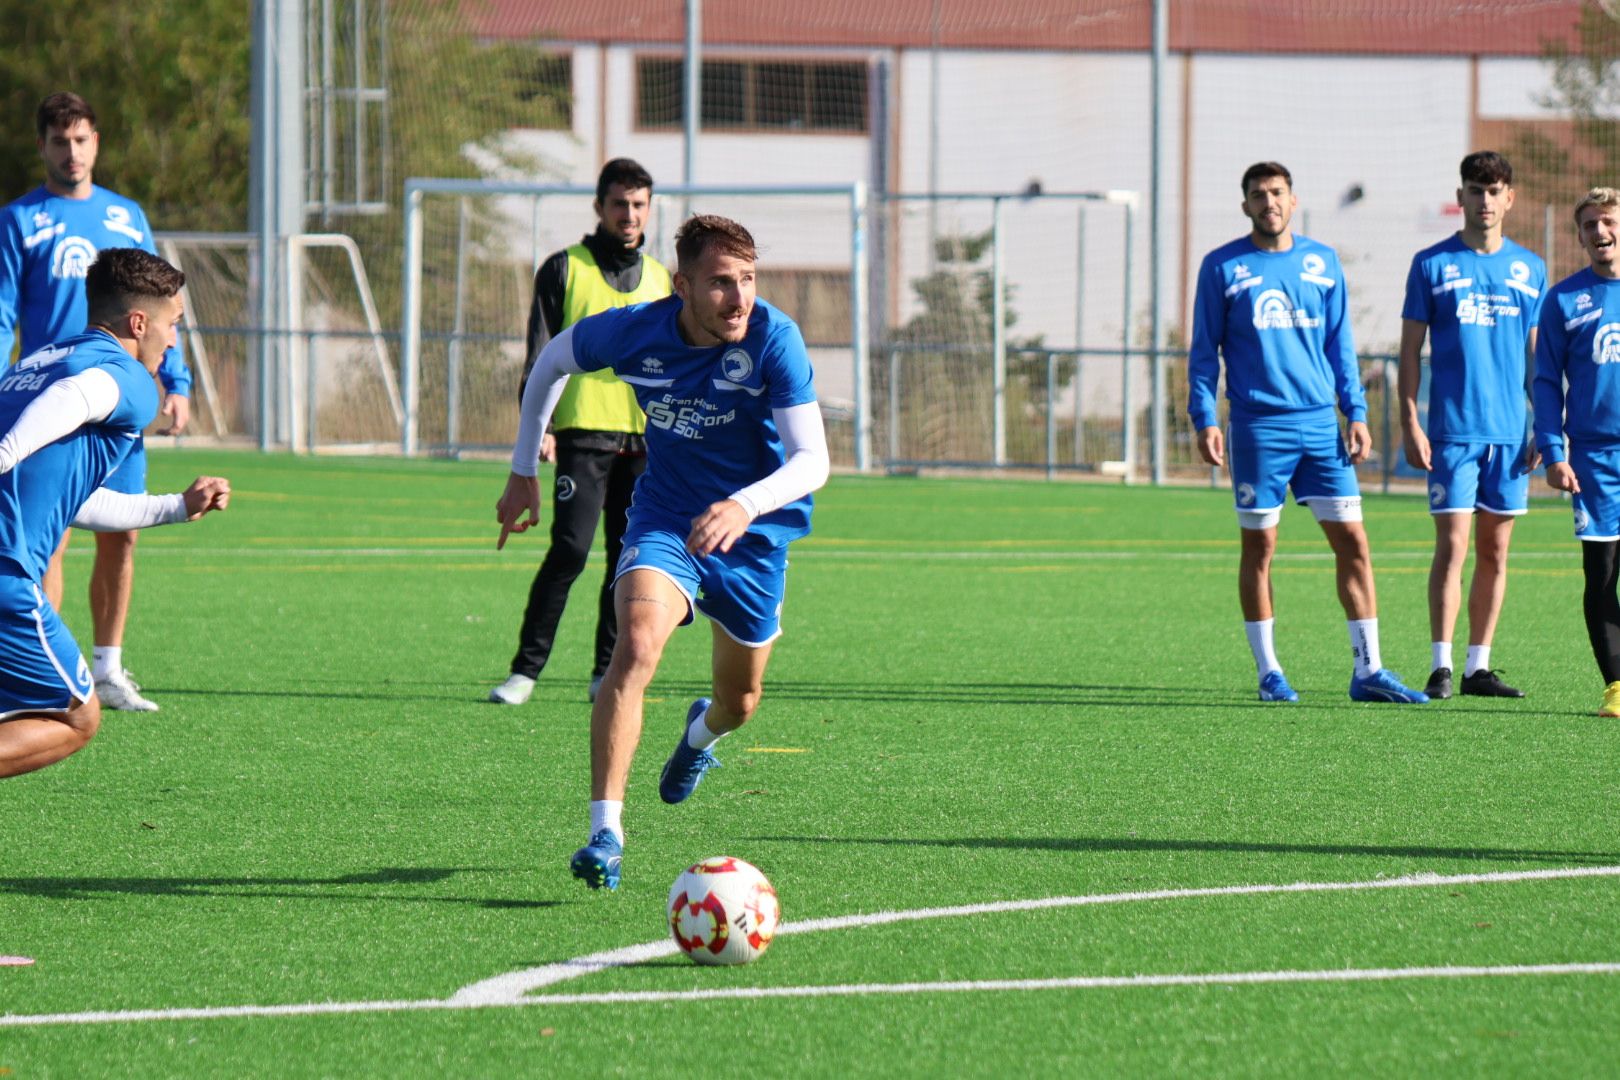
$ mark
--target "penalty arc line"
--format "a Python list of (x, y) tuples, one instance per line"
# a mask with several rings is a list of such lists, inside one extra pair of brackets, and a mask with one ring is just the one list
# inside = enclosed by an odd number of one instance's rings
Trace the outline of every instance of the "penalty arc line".
[[(776, 931), (779, 935), (855, 928), (911, 921), (1094, 905), (1211, 897), (1364, 890), (1539, 881), (1589, 877), (1620, 877), (1620, 865), (1441, 876), (1429, 874), (1351, 882), (1306, 882), (1160, 890), (1054, 897), (832, 917), (784, 924)], [(677, 950), (672, 940), (664, 940), (598, 953), (502, 975), (461, 988), (450, 1000), (468, 1004), (488, 1004), (519, 999), (532, 991), (607, 969), (674, 954)]]
[[(1620, 973), (1620, 963), (1599, 963), (1489, 967), (1457, 967), (1152, 975), (1052, 979), (634, 992), (564, 995), (530, 995), (528, 991), (604, 970), (672, 955), (678, 950), (672, 941), (662, 939), (474, 983), (447, 999), (342, 1002), (0, 1015), (0, 1028), (207, 1019), (454, 1010), (607, 1002), (702, 1000), (717, 997), (791, 997), (942, 992), (1364, 981), (1399, 979)], [(1620, 865), (1442, 876), (1430, 874), (1356, 882), (1304, 882), (1056, 897), (826, 918), (782, 925), (778, 934), (802, 933), (928, 919), (1125, 902), (1223, 896), (1352, 891), (1620, 876)]]

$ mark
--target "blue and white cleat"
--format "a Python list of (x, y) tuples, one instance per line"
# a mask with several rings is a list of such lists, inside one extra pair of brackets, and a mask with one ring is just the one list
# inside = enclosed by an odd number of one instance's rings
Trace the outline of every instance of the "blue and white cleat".
[(659, 790), (661, 799), (668, 804), (679, 804), (691, 795), (707, 770), (722, 765), (708, 750), (694, 750), (687, 741), (687, 732), (693, 721), (710, 706), (710, 698), (698, 698), (690, 707), (676, 747), (665, 764), (660, 777)]
[(571, 860), (570, 867), (574, 877), (584, 881), (592, 889), (604, 888), (615, 891), (620, 883), (620, 876), (623, 846), (617, 835), (611, 829), (603, 828), (593, 835), (587, 845), (576, 851)]
[(1299, 694), (1290, 686), (1281, 670), (1271, 670), (1261, 677), (1259, 684), (1259, 700), (1271, 702), (1298, 702)]
[(1408, 688), (1400, 680), (1399, 676), (1388, 669), (1382, 668), (1365, 677), (1353, 677), (1349, 689), (1349, 694), (1352, 700), (1363, 702), (1415, 703), (1427, 703), (1430, 699), (1426, 693)]

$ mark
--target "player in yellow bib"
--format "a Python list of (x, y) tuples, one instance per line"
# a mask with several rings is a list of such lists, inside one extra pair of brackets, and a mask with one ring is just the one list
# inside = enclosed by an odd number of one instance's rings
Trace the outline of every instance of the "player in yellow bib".
[[(587, 563), (599, 516), (603, 519), (608, 560), (601, 591), (589, 698), (593, 701), (612, 654), (616, 633), (612, 581), (621, 550), (634, 483), (646, 466), (645, 418), (630, 387), (608, 370), (571, 377), (540, 448), (542, 460), (556, 462), (550, 547), (532, 584), (509, 677), (488, 694), (492, 702), (514, 705), (525, 703), (548, 660), (570, 588)], [(528, 327), (524, 383), (542, 347), (566, 327), (601, 311), (663, 298), (671, 293), (671, 279), (666, 267), (642, 252), (653, 187), (652, 177), (633, 159), (609, 160), (599, 175), (595, 203), (598, 227), (580, 242), (550, 256), (537, 270)]]

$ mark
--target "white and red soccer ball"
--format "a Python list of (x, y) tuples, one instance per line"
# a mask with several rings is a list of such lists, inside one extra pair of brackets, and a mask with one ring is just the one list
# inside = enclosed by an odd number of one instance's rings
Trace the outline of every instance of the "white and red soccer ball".
[(731, 965), (751, 962), (765, 952), (776, 932), (780, 917), (777, 895), (767, 878), (752, 864), (732, 857), (715, 857), (693, 865), (679, 875), (670, 890), (667, 908), (672, 936), (681, 950), (695, 962), (706, 965)]

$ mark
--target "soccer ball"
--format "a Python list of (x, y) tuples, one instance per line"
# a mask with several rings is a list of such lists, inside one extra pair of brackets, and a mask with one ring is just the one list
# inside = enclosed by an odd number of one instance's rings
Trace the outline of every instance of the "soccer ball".
[(679, 875), (670, 890), (667, 908), (672, 936), (679, 947), (691, 960), (704, 965), (731, 965), (751, 962), (765, 952), (777, 930), (780, 912), (774, 887), (756, 867), (740, 859), (717, 856), (693, 865)]

